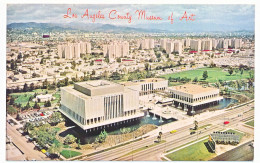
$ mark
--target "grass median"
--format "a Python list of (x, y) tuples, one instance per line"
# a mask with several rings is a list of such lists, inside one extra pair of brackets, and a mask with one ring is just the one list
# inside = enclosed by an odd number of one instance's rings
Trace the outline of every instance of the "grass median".
[(172, 153), (166, 155), (166, 157), (173, 161), (206, 161), (211, 159), (215, 157), (217, 155), (214, 153), (210, 153), (206, 146), (208, 139), (205, 140), (203, 140), (189, 146)]

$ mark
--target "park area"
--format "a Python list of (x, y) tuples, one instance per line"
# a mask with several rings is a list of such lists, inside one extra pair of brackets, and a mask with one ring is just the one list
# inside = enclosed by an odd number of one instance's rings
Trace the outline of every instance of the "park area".
[(215, 157), (217, 155), (214, 153), (209, 152), (206, 146), (208, 139), (204, 139), (204, 140), (198, 142), (187, 147), (181, 149), (175, 152), (171, 153), (165, 156), (168, 158), (173, 161), (206, 161), (211, 159)]
[[(18, 105), (19, 104), (21, 104), (21, 107), (23, 107), (27, 105), (28, 101), (29, 101), (30, 106), (33, 107), (35, 103), (35, 102), (32, 101), (33, 97), (34, 99), (35, 94), (39, 95), (40, 94), (52, 94), (55, 99), (50, 102), (54, 105), (52, 106), (56, 105), (60, 98), (60, 92), (56, 92), (53, 90), (41, 89), (37, 89), (30, 92), (28, 92), (14, 93), (10, 94), (11, 97), (15, 98), (14, 103)], [(42, 106), (44, 105), (44, 102), (39, 102), (39, 105)]]
[[(160, 77), (162, 77), (168, 79), (171, 77), (172, 78), (179, 78), (177, 77), (184, 78), (189, 78), (192, 80), (193, 80), (197, 77), (199, 81), (205, 81), (211, 83), (214, 83), (219, 80), (226, 81), (235, 80), (246, 79), (250, 77), (249, 72), (251, 71), (247, 70), (244, 70), (242, 76), (240, 72), (236, 73), (235, 70), (231, 76), (228, 71), (224, 71), (224, 69), (220, 68), (201, 68), (199, 69), (186, 71), (170, 74), (164, 75)], [(206, 71), (207, 71), (208, 75), (208, 78), (205, 80), (203, 78), (203, 72)]]

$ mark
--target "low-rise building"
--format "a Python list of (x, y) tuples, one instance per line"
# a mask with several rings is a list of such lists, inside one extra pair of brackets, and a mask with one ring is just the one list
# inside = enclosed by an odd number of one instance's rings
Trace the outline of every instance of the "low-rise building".
[(148, 78), (146, 79), (138, 80), (127, 82), (122, 82), (121, 84), (125, 86), (134, 90), (138, 91), (140, 96), (147, 95), (153, 93), (155, 93), (157, 91), (162, 91), (168, 88), (168, 80), (167, 80), (160, 78)]
[(171, 93), (171, 96), (173, 99), (174, 104), (176, 104), (180, 107), (184, 108), (185, 107), (193, 109), (196, 109), (203, 105), (212, 104), (210, 103), (215, 103), (223, 99), (223, 97), (219, 95), (219, 89), (211, 87), (209, 87), (193, 84), (186, 84), (177, 86), (170, 87), (168, 88), (170, 93)]

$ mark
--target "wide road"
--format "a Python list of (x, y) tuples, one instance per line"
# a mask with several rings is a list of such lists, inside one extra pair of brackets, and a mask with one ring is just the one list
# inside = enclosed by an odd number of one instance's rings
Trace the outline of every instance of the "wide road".
[[(219, 125), (211, 127), (211, 128), (198, 135), (189, 135), (189, 133), (188, 133), (181, 138), (177, 139), (170, 140), (166, 139), (167, 142), (163, 144), (160, 144), (155, 146), (141, 151), (132, 155), (124, 156), (126, 157), (121, 157), (115, 160), (122, 160), (120, 161), (127, 160), (134, 160), (147, 161), (156, 159), (160, 159), (158, 157), (159, 154), (164, 152), (165, 151), (170, 150), (174, 148), (176, 148), (187, 143), (198, 139), (208, 135), (214, 131), (223, 130), (222, 124), (223, 122), (219, 124)], [(239, 117), (235, 119), (234, 119), (228, 125), (224, 126), (228, 128), (237, 124), (241, 119)], [(255, 113), (252, 111), (251, 111), (244, 115), (245, 118), (249, 117), (253, 117), (251, 116)]]
[[(160, 153), (169, 148), (173, 148), (174, 146), (181, 145), (184, 143), (191, 141), (194, 139), (197, 139), (206, 135), (207, 135), (213, 131), (219, 130), (223, 129), (223, 125), (213, 125), (210, 129), (206, 130), (201, 134), (197, 135), (190, 135), (189, 132), (189, 128), (194, 127), (194, 124), (191, 124), (184, 127), (179, 128), (177, 133), (173, 134), (168, 133), (168, 132), (163, 134), (162, 139), (166, 139), (166, 143), (163, 143), (155, 146), (134, 154), (135, 158), (137, 158), (133, 160), (144, 160), (149, 157), (145, 156), (151, 155), (155, 155)], [(150, 137), (142, 140), (119, 147), (103, 152), (87, 157), (87, 156), (82, 158), (82, 160), (129, 160), (129, 158), (121, 158), (121, 156), (125, 155), (133, 150), (153, 144), (156, 139), (155, 135), (154, 137)], [(236, 117), (233, 121), (232, 119), (233, 123), (231, 124), (238, 123), (241, 119), (241, 117), (237, 117), (237, 114), (242, 112), (240, 111), (248, 112), (244, 114), (244, 118), (246, 118), (246, 115), (251, 116), (255, 115), (254, 114), (254, 110), (248, 111), (252, 108), (246, 105), (239, 108), (234, 109), (212, 117), (201, 121), (199, 121), (200, 126), (207, 124), (212, 124), (218, 122), (222, 120), (222, 124), (223, 122), (223, 117), (234, 116)], [(236, 120), (238, 122), (234, 122), (235, 121), (236, 118)], [(134, 159), (132, 158), (132, 156), (130, 160)], [(141, 155), (145, 153), (145, 155)], [(140, 152), (140, 156), (139, 158), (139, 154)]]
[(7, 124), (7, 135), (11, 137), (12, 141), (24, 154), (28, 160), (36, 159), (37, 160), (49, 160), (42, 152), (35, 150), (34, 151), (34, 146), (35, 147), (33, 143), (27, 142), (27, 139), (18, 132), (15, 128), (15, 126), (11, 126), (8, 122)]
[(235, 148), (220, 155), (212, 159), (211, 161), (252, 161), (254, 157), (254, 148), (248, 144), (250, 144), (254, 141), (251, 141)]

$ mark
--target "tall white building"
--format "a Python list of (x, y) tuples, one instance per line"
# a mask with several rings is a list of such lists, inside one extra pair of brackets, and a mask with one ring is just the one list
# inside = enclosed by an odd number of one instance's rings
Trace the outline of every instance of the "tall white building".
[(88, 132), (95, 130), (102, 129), (135, 120), (143, 116), (143, 113), (139, 112), (139, 98), (138, 91), (131, 89), (127, 88), (122, 85), (108, 81), (102, 80), (98, 80), (96, 81), (91, 81), (76, 83), (72, 86), (64, 87), (61, 88), (61, 105), (59, 109), (63, 114), (75, 123), (80, 127)]
[(154, 39), (144, 39), (140, 41), (140, 49), (144, 50), (147, 49), (145, 50), (152, 49), (154, 48)]
[(232, 39), (231, 42), (231, 47), (237, 49), (237, 48), (241, 48), (242, 46), (242, 39)]
[(212, 40), (210, 39), (206, 39), (208, 40), (202, 40), (201, 43), (201, 50), (212, 50)]
[(175, 41), (174, 44), (174, 52), (179, 52), (177, 53), (182, 54), (182, 49), (183, 51), (182, 44), (183, 46), (182, 42), (178, 41)]
[(91, 43), (88, 42), (86, 43), (87, 47), (86, 53), (89, 54), (91, 53)]
[(162, 48), (166, 50), (166, 44), (168, 40), (167, 38), (164, 38), (160, 40), (161, 49)]
[(190, 40), (190, 47), (192, 50), (199, 51), (201, 50), (201, 40)]
[(114, 60), (115, 58), (124, 57), (128, 57), (129, 55), (129, 42), (125, 41), (123, 42), (114, 42), (108, 45), (103, 45), (103, 51), (104, 57), (108, 57), (110, 60)]
[(166, 52), (167, 54), (171, 54), (173, 52), (174, 48), (174, 43), (172, 41), (168, 41), (166, 44)]
[(89, 43), (81, 42), (79, 43), (71, 43), (59, 45), (57, 47), (58, 51), (58, 55), (60, 58), (69, 59), (76, 59), (80, 58), (80, 54), (83, 53), (83, 54), (90, 53), (91, 53), (91, 44)]

